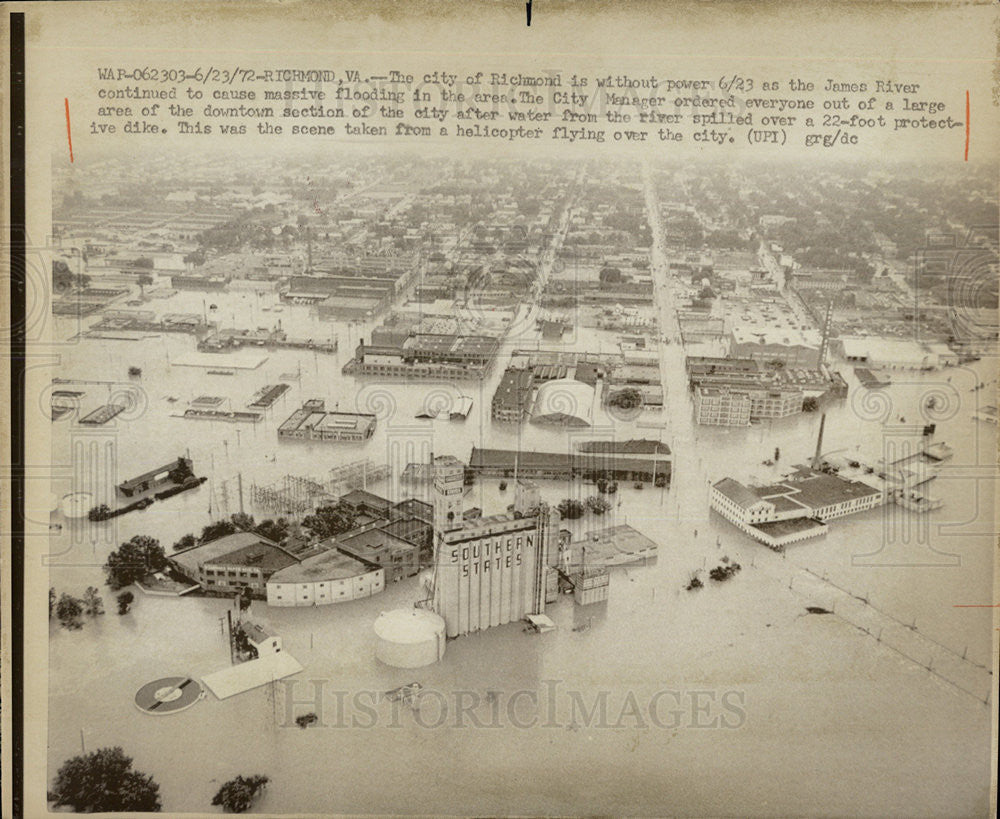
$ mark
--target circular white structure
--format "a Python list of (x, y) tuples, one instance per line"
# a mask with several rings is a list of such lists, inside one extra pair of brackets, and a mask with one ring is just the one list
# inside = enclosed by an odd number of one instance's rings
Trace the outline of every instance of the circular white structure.
[(87, 517), (89, 510), (93, 503), (93, 497), (90, 493), (84, 492), (75, 492), (64, 495), (61, 500), (61, 508), (65, 517), (75, 519)]
[(397, 609), (381, 613), (374, 623), (376, 638), (376, 657), (385, 664), (401, 668), (415, 668), (431, 664), (441, 659), (445, 652), (445, 621), (440, 615), (427, 610), (415, 609)]
[(531, 422), (535, 423), (568, 426), (592, 426), (596, 393), (594, 386), (571, 378), (562, 378), (544, 382), (538, 389), (531, 412)]

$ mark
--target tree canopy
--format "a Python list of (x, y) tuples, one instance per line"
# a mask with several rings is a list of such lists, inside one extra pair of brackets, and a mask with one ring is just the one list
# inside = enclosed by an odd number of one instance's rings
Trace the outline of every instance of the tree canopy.
[(354, 516), (350, 509), (343, 504), (339, 504), (317, 508), (315, 514), (307, 516), (302, 520), (302, 526), (316, 537), (322, 538), (330, 537), (349, 530), (354, 527)]
[(219, 806), (234, 813), (242, 813), (248, 809), (269, 780), (267, 776), (255, 775), (247, 777), (241, 775), (224, 783), (213, 798), (212, 805)]
[(156, 539), (147, 536), (137, 535), (121, 545), (119, 549), (110, 553), (104, 566), (108, 579), (108, 584), (114, 591), (129, 585), (149, 573), (164, 568), (167, 563), (163, 548)]
[(632, 387), (628, 387), (613, 394), (608, 400), (608, 404), (612, 406), (627, 410), (636, 408), (642, 406), (642, 393), (637, 389)]
[(150, 776), (132, 769), (132, 758), (125, 755), (121, 747), (102, 748), (88, 754), (71, 758), (61, 766), (49, 797), (56, 807), (71, 806), (75, 812), (138, 811), (157, 812), (161, 810), (159, 787)]
[(585, 507), (581, 501), (573, 499), (565, 499), (560, 501), (557, 507), (562, 519), (576, 519), (582, 517), (585, 512)]
[(76, 630), (82, 628), (82, 624), (80, 620), (84, 610), (83, 602), (79, 599), (65, 592), (61, 595), (55, 607), (55, 611), (61, 625), (66, 628), (72, 630)]

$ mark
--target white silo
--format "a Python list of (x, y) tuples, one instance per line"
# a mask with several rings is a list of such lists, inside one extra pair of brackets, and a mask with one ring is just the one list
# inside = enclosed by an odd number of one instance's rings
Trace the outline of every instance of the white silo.
[(414, 609), (397, 609), (381, 613), (374, 623), (376, 638), (376, 658), (387, 665), (403, 668), (415, 668), (431, 664), (441, 659), (445, 651), (445, 621), (441, 616), (429, 610), (412, 608)]

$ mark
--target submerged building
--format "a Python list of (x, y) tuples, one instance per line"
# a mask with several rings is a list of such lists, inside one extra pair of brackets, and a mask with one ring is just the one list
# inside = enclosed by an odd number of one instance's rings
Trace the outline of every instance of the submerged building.
[(445, 620), (447, 637), (454, 637), (521, 620), (528, 614), (544, 614), (550, 556), (557, 553), (559, 530), (559, 512), (541, 503), (528, 515), (523, 515), (518, 504), (512, 514), (485, 516), (468, 521), (462, 513), (462, 471), (455, 467), (455, 458), (433, 459), (433, 492), (435, 512), (435, 565), (432, 602), (434, 611)]
[(385, 590), (385, 569), (377, 564), (332, 547), (273, 573), (266, 584), (267, 604), (273, 606), (303, 606), (326, 605), (368, 597)]
[(582, 443), (580, 452), (547, 452), (473, 448), (469, 460), (469, 468), (474, 474), (490, 477), (511, 478), (517, 475), (526, 478), (548, 480), (568, 480), (578, 477), (588, 480), (604, 479), (650, 483), (664, 488), (671, 482), (672, 457), (667, 446), (658, 442), (625, 441), (621, 442), (594, 442), (594, 448), (585, 448), (589, 442)]
[(267, 583), (274, 574), (298, 563), (298, 559), (279, 545), (253, 532), (236, 532), (173, 554), (168, 559), (176, 570), (195, 581), (206, 591), (228, 594), (247, 591), (254, 596), (265, 596)]
[(786, 545), (823, 534), (827, 531), (826, 521), (869, 510), (883, 504), (885, 496), (881, 490), (866, 483), (812, 470), (801, 470), (797, 475), (774, 485), (755, 487), (747, 486), (731, 478), (725, 478), (712, 485), (710, 507), (752, 537), (772, 548), (780, 550)]
[(354, 357), (343, 368), (342, 372), (346, 375), (417, 379), (482, 380), (489, 375), (499, 349), (499, 339), (488, 336), (421, 333), (410, 332), (405, 339), (378, 344), (365, 344), (363, 338), (357, 346)]
[(363, 442), (371, 438), (376, 426), (377, 417), (373, 414), (332, 411), (326, 411), (325, 402), (321, 399), (311, 399), (306, 401), (300, 409), (296, 410), (278, 428), (278, 439), (342, 442)]

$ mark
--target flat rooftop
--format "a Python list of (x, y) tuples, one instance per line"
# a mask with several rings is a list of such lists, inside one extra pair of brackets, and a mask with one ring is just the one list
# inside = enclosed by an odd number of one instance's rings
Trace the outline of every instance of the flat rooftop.
[(577, 446), (581, 452), (594, 453), (606, 453), (636, 455), (659, 455), (668, 456), (672, 454), (668, 445), (662, 442), (646, 439), (629, 439), (622, 441), (590, 441), (582, 442)]
[(373, 528), (356, 534), (349, 533), (336, 539), (337, 548), (347, 551), (354, 555), (367, 559), (385, 547), (401, 547), (409, 549), (414, 545), (381, 529)]
[(380, 528), (393, 536), (411, 543), (423, 543), (433, 532), (432, 524), (416, 517), (399, 518)]
[(210, 560), (202, 561), (207, 565), (236, 565), (262, 569), (264, 571), (275, 571), (296, 564), (296, 559), (277, 547), (263, 543), (254, 543), (224, 554), (220, 554)]
[(335, 549), (331, 549), (320, 554), (304, 559), (301, 563), (289, 566), (273, 574), (269, 582), (284, 583), (316, 582), (327, 580), (341, 580), (365, 574), (373, 570), (359, 559)]
[(792, 519), (750, 524), (751, 527), (772, 537), (779, 537), (809, 530), (826, 528), (824, 523), (812, 518), (802, 517)]
[(794, 499), (813, 508), (821, 507), (863, 497), (881, 494), (879, 490), (860, 482), (815, 472), (810, 478), (785, 482), (793, 492)]
[(429, 522), (433, 520), (433, 504), (415, 498), (411, 498), (397, 503), (392, 507), (393, 516), (398, 515), (403, 518), (412, 517)]
[[(338, 295), (330, 295), (322, 303), (323, 307), (349, 309), (373, 310), (382, 304), (382, 299), (373, 297), (353, 296)], [(296, 294), (291, 293), (292, 297)]]
[(209, 564), (243, 565), (278, 569), (296, 562), (295, 558), (272, 542), (256, 534), (249, 532), (237, 532), (171, 555), (170, 559), (190, 575), (196, 578), (199, 566)]
[(498, 339), (487, 336), (463, 336), (448, 334), (432, 334), (419, 333), (409, 336), (403, 344), (404, 348), (418, 351), (443, 354), (459, 354), (488, 355), (494, 353), (498, 347)]
[(301, 429), (333, 429), (349, 431), (363, 431), (376, 423), (376, 416), (372, 414), (350, 413), (337, 411), (329, 412), (304, 406), (291, 414), (279, 427), (279, 431), (286, 432)]
[(658, 548), (658, 544), (632, 527), (626, 524), (621, 524), (605, 529), (587, 532), (583, 540), (572, 543), (572, 547), (582, 547), (595, 550), (590, 554), (596, 558), (600, 554), (609, 556), (615, 553), (631, 554)]
[(364, 504), (380, 511), (387, 511), (392, 505), (391, 501), (366, 490), (358, 489), (354, 489), (342, 496), (339, 500), (352, 505), (357, 505)]
[[(611, 456), (601, 453), (571, 453), (505, 450), (497, 449), (482, 449), (474, 446), (470, 458), (469, 466), (475, 468), (498, 468), (514, 470), (515, 462), (523, 469), (544, 471), (573, 469), (588, 470), (648, 471), (653, 462), (652, 458), (632, 457), (615, 454)], [(658, 470), (666, 473), (669, 469), (669, 462), (664, 458), (658, 465)]]
[(204, 676), (201, 681), (219, 700), (274, 682), (302, 671), (302, 665), (292, 656), (285, 651), (273, 654), (266, 654), (261, 658), (241, 663)]

